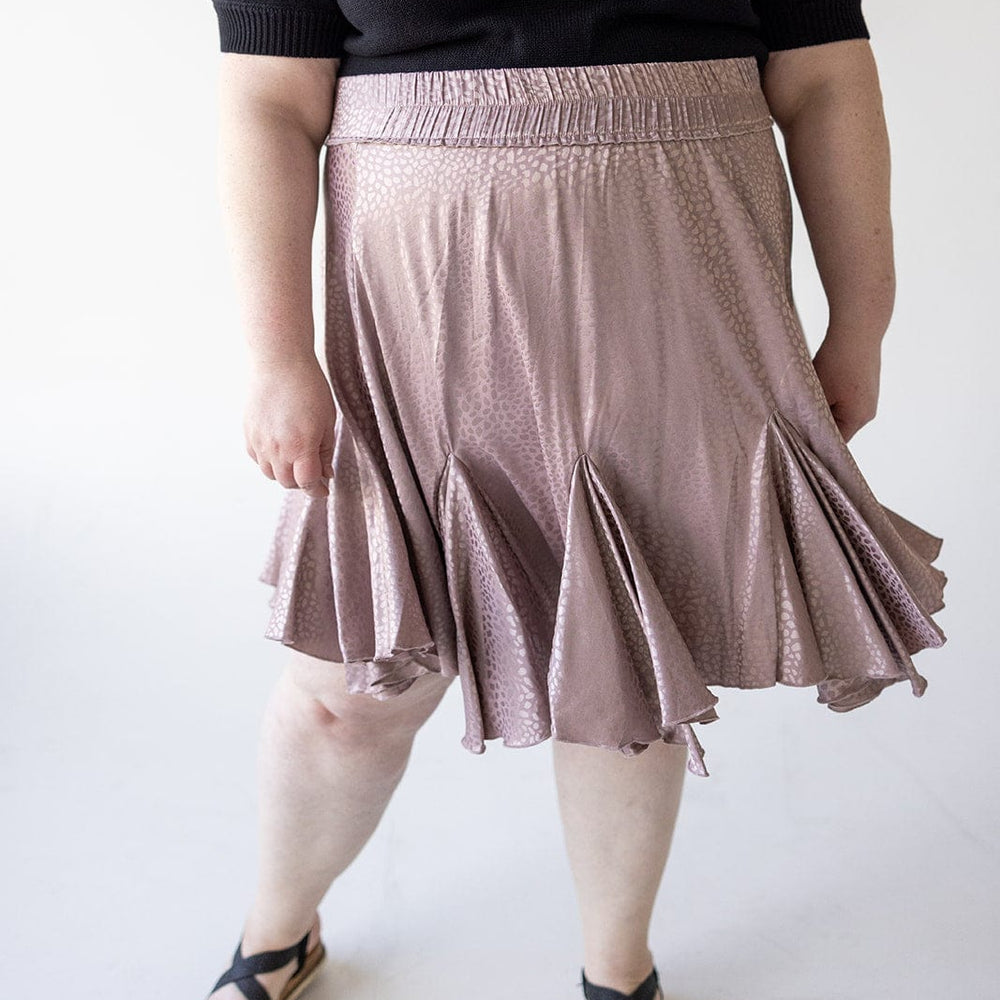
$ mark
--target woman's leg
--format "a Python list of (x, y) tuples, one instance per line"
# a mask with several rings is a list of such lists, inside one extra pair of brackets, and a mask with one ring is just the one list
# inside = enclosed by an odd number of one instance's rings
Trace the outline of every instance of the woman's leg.
[[(438, 705), (450, 681), (436, 674), (422, 675), (404, 692), (385, 701), (346, 691), (344, 666), (294, 652), (273, 691), (265, 711), (258, 758), (258, 815), (259, 849), (257, 890), (244, 926), (243, 954), (288, 947), (312, 928), (310, 948), (319, 935), (318, 905), (333, 881), (351, 863), (372, 834), (406, 768), (416, 732)], [(272, 997), (276, 997), (295, 970), (294, 959), (282, 968), (256, 977)], [(211, 994), (212, 1000), (245, 1000), (235, 984), (228, 984)]]
[(648, 941), (650, 919), (670, 847), (686, 771), (687, 747), (657, 742), (632, 758), (613, 750), (553, 741), (553, 758), (560, 811), (569, 863), (576, 887), (583, 937), (583, 967), (588, 981), (629, 994), (652, 972), (653, 958)]

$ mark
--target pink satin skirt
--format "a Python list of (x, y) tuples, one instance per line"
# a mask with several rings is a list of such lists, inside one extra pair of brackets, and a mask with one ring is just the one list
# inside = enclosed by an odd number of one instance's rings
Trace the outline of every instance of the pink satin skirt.
[(817, 701), (840, 713), (861, 706), (900, 680), (919, 696), (926, 686), (910, 655), (946, 641), (931, 615), (942, 608), (946, 575), (933, 565), (943, 540), (880, 504), (833, 420), (793, 303), (790, 263), (792, 220), (789, 186), (754, 59), (438, 71), (340, 77), (325, 154), (326, 360), (338, 418), (329, 498), (286, 492), (261, 580), (273, 587), (266, 637), (343, 666), (352, 693), (394, 698), (427, 671), (461, 679), (467, 751), (483, 753), (487, 739), (522, 748), (552, 738), (637, 755), (655, 740), (687, 745), (689, 771), (708, 775), (695, 724), (718, 720), (716, 688), (816, 687)]

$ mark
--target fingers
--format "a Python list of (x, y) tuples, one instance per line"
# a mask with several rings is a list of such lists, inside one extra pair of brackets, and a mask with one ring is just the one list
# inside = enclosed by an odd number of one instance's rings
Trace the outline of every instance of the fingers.
[(243, 427), (247, 453), (267, 478), (277, 481), (286, 489), (300, 489), (313, 498), (329, 496), (327, 481), (333, 478), (333, 455), (337, 425), (337, 410), (326, 375), (314, 360), (304, 365), (294, 361), (287, 366), (254, 367), (244, 412)]
[(332, 446), (325, 446), (306, 452), (299, 457), (291, 461), (275, 458), (270, 460), (264, 457), (248, 442), (245, 449), (249, 457), (257, 464), (264, 476), (279, 483), (287, 489), (301, 489), (309, 495), (317, 498), (329, 496), (329, 491), (326, 481), (333, 478), (332, 453)]
[(834, 421), (837, 423), (838, 429), (845, 443), (849, 442), (859, 428), (857, 427), (851, 427), (839, 421)]
[(835, 401), (830, 408), (839, 431), (845, 442), (849, 442), (861, 428), (873, 420), (876, 414), (876, 407), (853, 402), (849, 405), (844, 405), (839, 401)]
[(291, 474), (292, 482), (310, 496), (317, 497), (328, 497), (329, 491), (323, 479), (324, 470), (318, 451), (315, 451), (296, 460), (292, 465)]
[(331, 434), (326, 442), (319, 448), (319, 455), (321, 466), (321, 474), (329, 479), (333, 477), (333, 453), (334, 447)]

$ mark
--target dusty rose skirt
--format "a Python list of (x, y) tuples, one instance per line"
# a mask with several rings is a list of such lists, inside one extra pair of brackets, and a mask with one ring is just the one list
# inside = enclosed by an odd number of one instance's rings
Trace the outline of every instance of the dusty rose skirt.
[(345, 663), (349, 690), (383, 699), (400, 694), (426, 671), (461, 678), (467, 751), (483, 753), (486, 739), (521, 748), (550, 738), (639, 754), (654, 740), (688, 745), (688, 770), (708, 775), (693, 724), (717, 720), (715, 686), (817, 686), (818, 701), (839, 712), (859, 707), (902, 679), (920, 696), (926, 685), (909, 655), (946, 641), (930, 614), (942, 608), (946, 575), (932, 564), (943, 541), (877, 501), (833, 420), (792, 300), (790, 191), (753, 58), (708, 61), (395, 73), (339, 78), (324, 167), (327, 265), (326, 360), (338, 411), (333, 477), (325, 500), (288, 491), (260, 580), (274, 586), (266, 636), (322, 659)]

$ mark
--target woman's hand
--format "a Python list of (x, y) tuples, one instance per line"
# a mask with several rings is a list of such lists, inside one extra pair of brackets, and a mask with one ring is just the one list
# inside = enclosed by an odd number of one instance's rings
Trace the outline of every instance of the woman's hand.
[(875, 416), (879, 390), (881, 341), (892, 315), (896, 292), (890, 200), (890, 150), (876, 62), (868, 40), (856, 38), (773, 52), (765, 68), (764, 93), (783, 135), (791, 175), (829, 306), (828, 333), (813, 361), (839, 429), (846, 441)]
[(324, 479), (332, 478), (332, 461), (336, 420), (336, 411), (329, 383), (318, 361), (315, 357), (253, 364), (244, 418), (244, 430), (248, 455), (260, 466), (264, 475), (290, 489), (299, 488), (312, 497), (326, 497), (330, 493)]
[(877, 411), (881, 369), (881, 337), (841, 336), (829, 330), (813, 359), (813, 363), (838, 427), (845, 441), (849, 441), (859, 429), (873, 419)]

